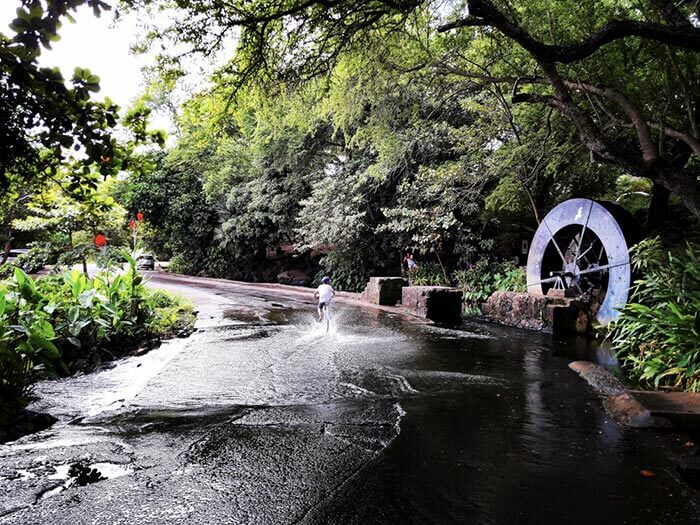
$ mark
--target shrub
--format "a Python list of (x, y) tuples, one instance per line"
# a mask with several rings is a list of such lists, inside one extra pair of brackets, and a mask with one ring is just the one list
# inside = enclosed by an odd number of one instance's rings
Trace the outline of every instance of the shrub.
[(430, 262), (422, 262), (418, 267), (409, 273), (409, 279), (412, 286), (450, 286), (450, 284), (446, 278), (442, 268), (438, 263)]
[(145, 290), (135, 266), (135, 261), (129, 254), (122, 254), (129, 264), (125, 273), (117, 274), (105, 270), (91, 279), (75, 269), (60, 276), (50, 276), (34, 281), (19, 268), (15, 268), (13, 278), (0, 282), (0, 425), (4, 425), (25, 405), (31, 383), (40, 378), (53, 377), (67, 373), (72, 365), (104, 351), (109, 357), (123, 354), (141, 341), (160, 335), (171, 335), (179, 332), (194, 321), (192, 305), (165, 292)]
[(193, 304), (180, 296), (169, 293), (162, 290), (148, 290), (144, 300), (150, 309), (152, 314), (148, 323), (148, 329), (151, 333), (163, 336), (169, 336), (178, 335), (184, 331), (188, 331), (193, 325), (196, 317)]
[(10, 282), (0, 284), (0, 425), (7, 425), (12, 415), (26, 404), (29, 385), (35, 379), (49, 375), (55, 375), (57, 370), (66, 370), (55, 342), (56, 334), (50, 318), (56, 309), (43, 300), (34, 283), (21, 269), (15, 268), (14, 277)]
[(642, 241), (631, 250), (635, 270), (643, 273), (644, 277), (635, 282), (631, 292), (630, 301), (621, 311), (617, 320), (609, 326), (608, 337), (628, 378), (642, 386), (671, 390), (700, 391), (700, 296), (700, 246), (686, 244), (684, 251), (677, 254), (664, 250), (659, 238)]
[(456, 271), (453, 275), (457, 287), (463, 291), (464, 311), (466, 315), (481, 315), (480, 304), (484, 303), (493, 292), (498, 291), (526, 292), (526, 276), (524, 270), (511, 261), (501, 262), (493, 262), (486, 259), (482, 259), (469, 269)]
[(189, 275), (197, 273), (197, 268), (188, 262), (184, 257), (180, 255), (176, 255), (170, 259), (170, 262), (168, 266), (168, 271), (173, 273), (177, 273)]

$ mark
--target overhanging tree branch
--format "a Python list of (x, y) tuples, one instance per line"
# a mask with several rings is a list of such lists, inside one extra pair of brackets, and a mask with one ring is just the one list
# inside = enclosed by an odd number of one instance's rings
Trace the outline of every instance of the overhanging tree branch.
[(462, 27), (481, 27), (488, 26), (495, 27), (505, 35), (514, 40), (538, 59), (554, 63), (572, 63), (588, 57), (607, 44), (623, 38), (636, 37), (695, 51), (700, 51), (700, 30), (687, 23), (682, 26), (632, 20), (614, 20), (607, 23), (602, 28), (579, 43), (566, 45), (551, 45), (538, 41), (519, 25), (509, 19), (494, 6), (490, 0), (470, 0), (468, 3), (470, 16), (441, 26), (437, 30), (443, 32)]
[(584, 91), (604, 97), (616, 103), (624, 112), (629, 118), (635, 129), (642, 152), (644, 162), (656, 162), (659, 158), (659, 154), (657, 146), (651, 134), (646, 120), (639, 109), (632, 104), (625, 96), (618, 92), (609, 88), (596, 86), (581, 82), (577, 82), (565, 81), (564, 84), (571, 89)]

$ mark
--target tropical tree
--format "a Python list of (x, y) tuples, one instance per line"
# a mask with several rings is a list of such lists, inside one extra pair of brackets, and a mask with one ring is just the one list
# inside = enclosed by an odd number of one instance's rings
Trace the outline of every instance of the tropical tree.
[(128, 179), (121, 182), (116, 193), (116, 198), (128, 211), (132, 218), (141, 212), (145, 218), (145, 227), (142, 231), (144, 245), (161, 257), (167, 258), (177, 255), (180, 262), (178, 270), (187, 273), (196, 273), (207, 269), (209, 265), (208, 257), (215, 228), (218, 223), (216, 212), (207, 204), (198, 169), (199, 165), (195, 161), (200, 156), (193, 154), (193, 158), (186, 158), (178, 149), (167, 156), (159, 152), (153, 155), (154, 170), (132, 173)]
[(101, 235), (111, 244), (119, 246), (125, 244), (126, 210), (117, 204), (111, 194), (115, 179), (108, 179), (98, 184), (95, 190), (79, 199), (72, 198), (71, 194), (64, 189), (70, 183), (68, 178), (63, 185), (59, 183), (45, 186), (42, 191), (33, 194), (26, 206), (26, 212), (24, 218), (13, 220), (12, 227), (20, 231), (33, 232), (36, 238), (57, 238), (56, 232), (67, 241), (65, 246), (53, 246), (54, 250), (60, 249), (61, 253), (59, 260), (61, 264), (69, 266), (76, 263), (82, 263), (84, 271), (87, 274), (87, 259), (96, 253), (95, 239), (97, 235)]

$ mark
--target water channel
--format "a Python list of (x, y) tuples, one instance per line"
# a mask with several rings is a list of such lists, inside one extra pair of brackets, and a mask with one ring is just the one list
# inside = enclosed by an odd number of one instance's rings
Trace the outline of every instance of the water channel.
[[(195, 334), (188, 339), (171, 341), (146, 354), (125, 359), (95, 374), (38, 384), (34, 409), (49, 412), (60, 420), (52, 429), (0, 446), (0, 523), (494, 523), (700, 523), (700, 492), (679, 478), (672, 457), (683, 452), (683, 435), (621, 428), (605, 414), (596, 395), (566, 367), (572, 358), (572, 342), (553, 343), (547, 336), (474, 323), (451, 329), (414, 322), (392, 313), (336, 306), (335, 327), (329, 334), (313, 321), (313, 306), (298, 298), (282, 298), (212, 285), (200, 293), (209, 296)], [(69, 466), (78, 463), (101, 472), (104, 479), (82, 485), (69, 476)]]

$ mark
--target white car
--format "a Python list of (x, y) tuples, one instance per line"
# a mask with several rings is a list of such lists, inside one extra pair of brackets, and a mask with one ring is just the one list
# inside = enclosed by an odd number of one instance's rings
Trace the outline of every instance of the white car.
[(137, 259), (136, 264), (137, 262), (137, 269), (142, 270), (155, 270), (155, 259), (153, 255), (149, 254), (141, 254)]

